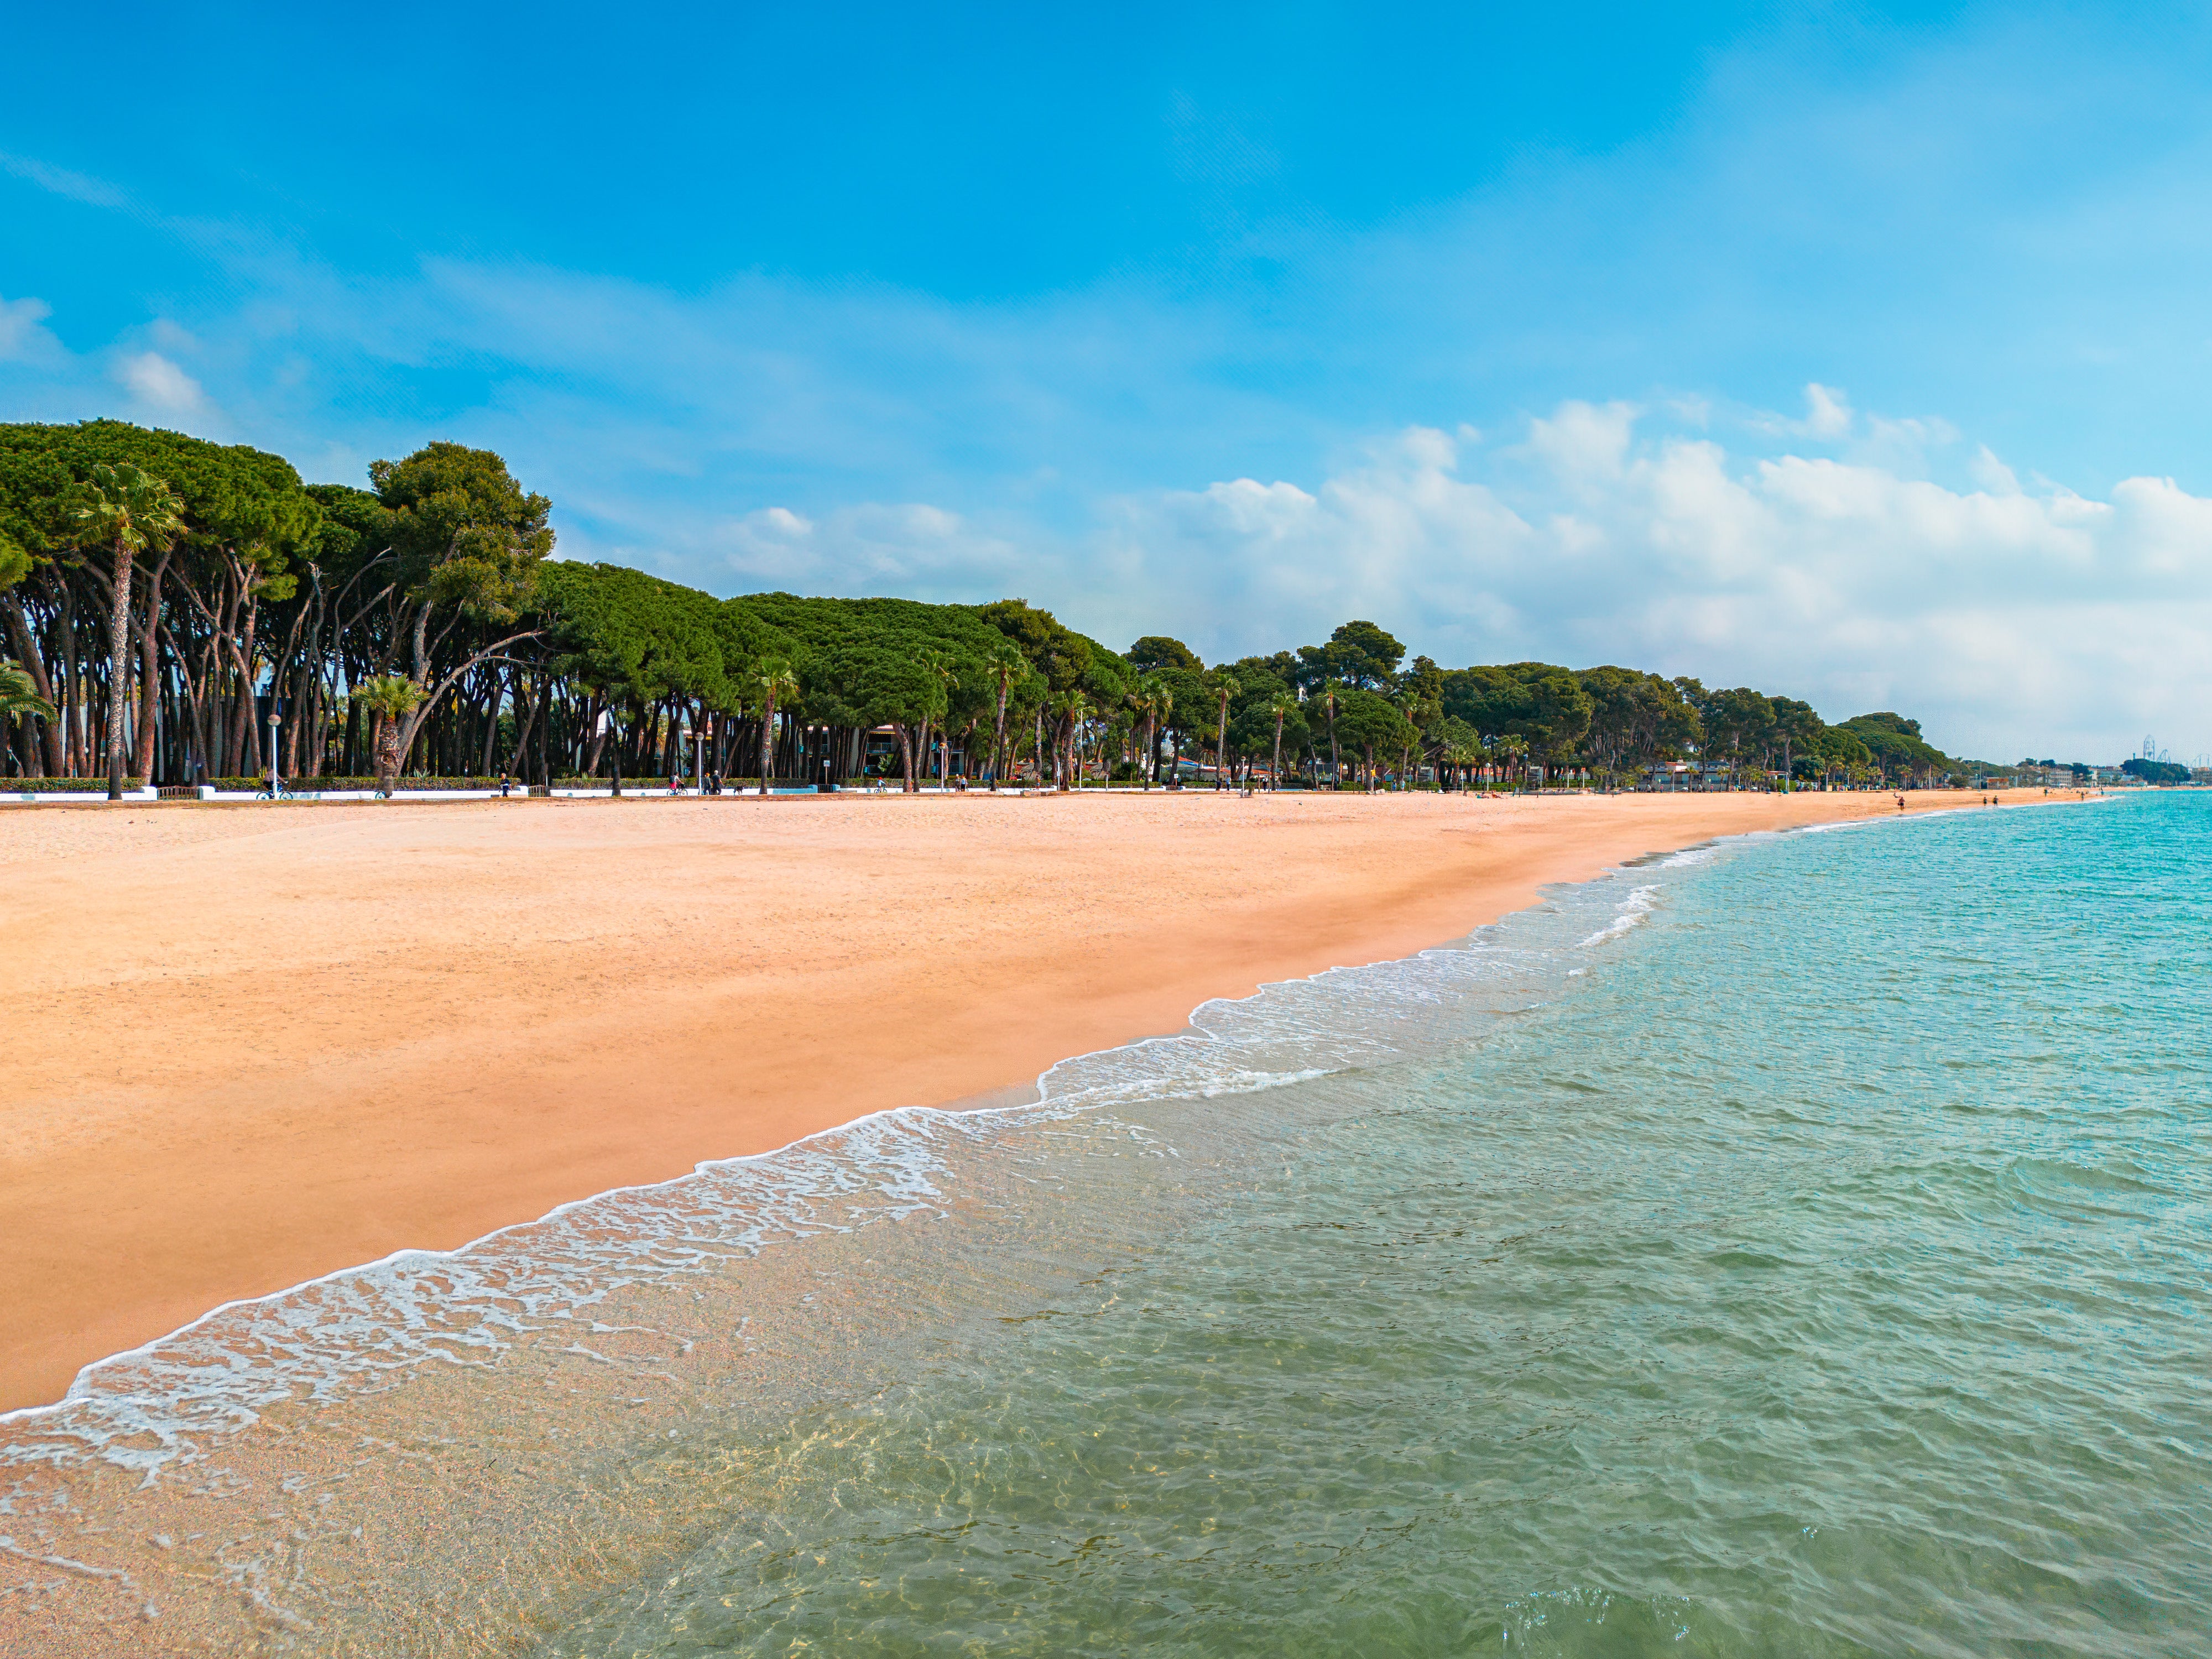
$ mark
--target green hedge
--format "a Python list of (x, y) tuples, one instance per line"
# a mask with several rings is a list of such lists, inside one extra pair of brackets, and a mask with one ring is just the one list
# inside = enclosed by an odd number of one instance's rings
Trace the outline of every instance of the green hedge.
[[(441, 777), (403, 775), (394, 780), (394, 792), (460, 790), (496, 791), (501, 781), (497, 777)], [(317, 778), (285, 778), (285, 788), (297, 793), (374, 791), (378, 781), (372, 776), (327, 776)], [(258, 776), (210, 779), (210, 786), (222, 792), (259, 792), (267, 789), (266, 774)], [(624, 775), (624, 790), (665, 789), (667, 774), (656, 774), (640, 778)], [(611, 784), (609, 778), (570, 777), (555, 779), (553, 788), (606, 788)], [(509, 776), (509, 787), (516, 793), (524, 793), (529, 786), (521, 776)], [(691, 787), (687, 776), (684, 787)]]
[[(0, 793), (105, 793), (108, 787), (106, 776), (94, 778), (9, 778), (0, 781)], [(125, 787), (137, 791), (147, 787), (143, 778), (125, 778)]]
[[(501, 783), (499, 778), (403, 776), (394, 779), (394, 792), (435, 790), (495, 790)], [(325, 776), (313, 778), (287, 778), (283, 781), (287, 790), (299, 793), (373, 791), (378, 787), (375, 777)], [(269, 786), (266, 774), (257, 776), (210, 779), (210, 786), (222, 792), (262, 792)], [(519, 793), (526, 787), (522, 780), (510, 778), (510, 787)]]

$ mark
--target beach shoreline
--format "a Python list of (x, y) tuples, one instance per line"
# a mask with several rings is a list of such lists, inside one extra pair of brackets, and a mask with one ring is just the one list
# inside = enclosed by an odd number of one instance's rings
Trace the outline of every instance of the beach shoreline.
[[(1197, 791), (1173, 796), (825, 798), (817, 801), (714, 799), (46, 811), (0, 831), (12, 898), (0, 926), (23, 973), (11, 1103), (0, 1108), (0, 1212), (19, 1250), (0, 1334), (0, 1411), (52, 1402), (83, 1365), (162, 1337), (224, 1304), (264, 1296), (409, 1249), (448, 1249), (603, 1191), (670, 1181), (707, 1162), (763, 1153), (897, 1105), (979, 1105), (1023, 1090), (1056, 1061), (1182, 1029), (1201, 1004), (1336, 967), (1410, 957), (1535, 902), (1541, 889), (1714, 837), (1899, 815), (1887, 794), (1232, 797)], [(1973, 792), (1908, 794), (1911, 812), (1975, 805)]]

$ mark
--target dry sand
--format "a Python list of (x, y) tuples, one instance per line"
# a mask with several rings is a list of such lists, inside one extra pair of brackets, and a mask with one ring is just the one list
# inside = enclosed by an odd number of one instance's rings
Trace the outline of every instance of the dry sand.
[[(1182, 1027), (1199, 1002), (1332, 966), (1407, 956), (1528, 904), (1539, 887), (1716, 836), (1897, 811), (1881, 794), (1560, 797), (1507, 801), (1431, 796), (1235, 798), (1206, 793), (1167, 796), (876, 798), (0, 809), (0, 954), (10, 965), (0, 1127), (0, 1410), (58, 1399), (82, 1364), (167, 1333), (213, 1307), (411, 1247), (448, 1248), (596, 1191), (679, 1176), (702, 1160), (766, 1150), (881, 1108), (962, 1099), (1029, 1083), (1056, 1059)], [(1961, 797), (1917, 794), (1913, 811), (1960, 804)]]

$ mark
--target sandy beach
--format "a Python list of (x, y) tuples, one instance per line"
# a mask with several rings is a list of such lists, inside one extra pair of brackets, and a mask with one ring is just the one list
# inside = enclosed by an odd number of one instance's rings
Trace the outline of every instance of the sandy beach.
[[(1898, 812), (1888, 794), (1597, 796), (1510, 800), (1430, 796), (1228, 798), (1178, 796), (876, 798), (19, 809), (0, 815), (11, 1085), (0, 1111), (0, 1225), (13, 1257), (0, 1297), (0, 1409), (56, 1400), (83, 1364), (161, 1335), (213, 1307), (411, 1247), (448, 1248), (598, 1190), (676, 1177), (702, 1160), (763, 1151), (886, 1106), (956, 1102), (1026, 1085), (1056, 1059), (1179, 1028), (1198, 1003), (1333, 966), (1407, 956), (1524, 907), (1544, 884), (1585, 878), (1634, 855), (1747, 831)], [(1932, 793), (1906, 797), (1916, 813), (1978, 799)]]

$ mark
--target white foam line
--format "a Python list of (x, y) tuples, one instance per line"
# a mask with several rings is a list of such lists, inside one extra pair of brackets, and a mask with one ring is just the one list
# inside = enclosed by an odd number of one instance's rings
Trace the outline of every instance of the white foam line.
[(1658, 890), (1657, 883), (1634, 888), (1621, 906), (1616, 918), (1611, 924), (1582, 939), (1577, 948), (1587, 949), (1621, 936), (1642, 922), (1656, 906), (1651, 896)]
[[(0, 1425), (32, 1425), (115, 1396), (100, 1395), (99, 1374), (136, 1360), (151, 1360), (229, 1315), (270, 1309), (323, 1286), (368, 1280), (383, 1270), (412, 1267), (436, 1271), (504, 1240), (628, 1197), (672, 1194), (726, 1172), (773, 1163), (884, 1125), (915, 1132), (933, 1142), (939, 1129), (998, 1118), (1055, 1115), (1162, 1097), (1161, 1079), (1134, 1079), (1117, 1088), (1080, 1090), (1059, 1101), (1046, 1093), (1054, 1073), (1080, 1060), (1164, 1042), (1203, 1045), (1206, 1039), (1181, 1035), (1172, 1038), (1154, 1038), (1057, 1062), (1036, 1079), (1039, 1100), (1002, 1106), (959, 1109), (909, 1105), (884, 1109), (761, 1152), (701, 1161), (690, 1174), (667, 1181), (622, 1186), (565, 1202), (532, 1220), (503, 1225), (450, 1250), (405, 1248), (372, 1261), (342, 1267), (274, 1292), (225, 1302), (160, 1337), (91, 1362), (81, 1369), (61, 1401), (0, 1413)], [(357, 1357), (351, 1364), (359, 1369), (409, 1369), (431, 1359), (487, 1368), (496, 1363), (496, 1351), (480, 1359), (465, 1358), (447, 1346), (492, 1346), (477, 1329), (430, 1334), (406, 1357), (383, 1361)], [(1282, 1074), (1240, 1069), (1199, 1084), (1188, 1091), (1206, 1098), (1256, 1091), (1327, 1075), (1325, 1068)], [(94, 1436), (57, 1424), (49, 1432), (98, 1448)], [(242, 1401), (233, 1405), (233, 1427), (243, 1427), (258, 1418)], [(812, 1189), (804, 1196), (832, 1201), (847, 1193)], [(861, 1189), (896, 1200), (888, 1182)], [(145, 1458), (148, 1482), (167, 1456)], [(1213, 1002), (1255, 1000), (1264, 988), (1244, 999), (1209, 999), (1193, 1016)], [(160, 1437), (171, 1443), (191, 1430), (179, 1428)], [(920, 1206), (910, 1205), (892, 1212), (903, 1217)], [(808, 1231), (846, 1231), (832, 1224)], [(220, 1425), (193, 1425), (201, 1433)], [(593, 1352), (592, 1358), (619, 1364)]]
[[(415, 1263), (449, 1262), (510, 1235), (548, 1224), (593, 1205), (629, 1194), (666, 1192), (685, 1187), (720, 1170), (781, 1158), (817, 1141), (844, 1134), (872, 1123), (915, 1114), (938, 1113), (942, 1115), (989, 1115), (1001, 1110), (1020, 1110), (1027, 1108), (979, 1109), (975, 1113), (950, 1114), (932, 1108), (896, 1107), (866, 1115), (835, 1127), (815, 1132), (774, 1150), (721, 1159), (702, 1160), (690, 1174), (665, 1182), (618, 1187), (565, 1202), (532, 1220), (505, 1224), (448, 1251), (409, 1247), (368, 1262), (350, 1265), (270, 1293), (226, 1302), (161, 1337), (92, 1362), (81, 1370), (63, 1400), (46, 1405), (16, 1408), (0, 1414), (0, 1426), (30, 1420), (82, 1402), (88, 1395), (81, 1393), (94, 1370), (123, 1361), (151, 1356), (228, 1312), (276, 1304), (301, 1292), (340, 1281), (366, 1277), (380, 1269)], [(453, 1340), (466, 1340), (465, 1335), (453, 1333)]]
[(2094, 804), (2113, 804), (2122, 798), (2113, 793), (2101, 793), (2072, 800), (2055, 799), (2002, 803), (1998, 808), (1961, 805), (1912, 810), (1904, 812), (1798, 826), (1784, 830), (1767, 833), (1784, 835), (1810, 835), (1881, 825), (1924, 822), (1952, 817), (1978, 817), (1992, 810), (2006, 811), (2052, 807), (2075, 807)]
[[(83, 1443), (88, 1452), (99, 1453), (103, 1438), (94, 1427), (43, 1422), (100, 1402), (98, 1374), (137, 1360), (150, 1361), (226, 1316), (255, 1310), (270, 1310), (306, 1292), (348, 1283), (366, 1287), (377, 1275), (416, 1267), (434, 1272), (505, 1240), (632, 1197), (672, 1195), (723, 1175), (830, 1149), (831, 1141), (865, 1139), (870, 1130), (890, 1127), (933, 1143), (944, 1129), (1010, 1118), (1050, 1117), (1146, 1100), (1182, 1097), (1213, 1098), (1289, 1085), (1331, 1074), (1335, 1066), (1310, 1066), (1279, 1073), (1233, 1067), (1210, 1079), (1150, 1077), (1054, 1095), (1054, 1075), (1119, 1055), (1139, 1055), (1163, 1047), (1202, 1049), (1224, 1041), (1206, 1031), (1200, 1020), (1208, 1008), (1243, 1009), (1334, 977), (1466, 955), (1474, 946), (1456, 944), (1423, 950), (1406, 957), (1331, 967), (1300, 978), (1267, 982), (1243, 997), (1208, 999), (1194, 1007), (1188, 1022), (1199, 1030), (1145, 1039), (1058, 1060), (1034, 1079), (1037, 1099), (999, 1106), (958, 1108), (908, 1105), (883, 1109), (762, 1152), (702, 1161), (688, 1174), (668, 1181), (620, 1186), (564, 1202), (532, 1220), (503, 1224), (449, 1250), (407, 1247), (371, 1261), (349, 1265), (266, 1294), (228, 1300), (161, 1336), (94, 1360), (82, 1368), (60, 1401), (0, 1412), (0, 1426), (35, 1426), (56, 1441)], [(349, 1355), (347, 1371), (409, 1370), (434, 1358), (455, 1364), (489, 1365), (501, 1346), (488, 1328), (518, 1333), (535, 1328), (525, 1312), (495, 1319), (479, 1307), (475, 1329), (427, 1333), (410, 1352), (379, 1358), (374, 1351)], [(228, 1422), (173, 1423), (168, 1431), (153, 1430), (164, 1452), (134, 1457), (149, 1484), (186, 1434), (246, 1427), (259, 1416), (246, 1401), (223, 1395), (222, 1385), (253, 1374), (258, 1363), (233, 1351), (222, 1362), (191, 1364), (191, 1374), (216, 1392), (195, 1395), (202, 1403), (216, 1406)], [(908, 1218), (939, 1194), (919, 1170), (909, 1169), (904, 1194), (886, 1180), (842, 1189), (808, 1188), (797, 1195), (808, 1200), (833, 1203), (863, 1191), (890, 1200), (890, 1218)], [(779, 1215), (765, 1238), (696, 1241), (734, 1251), (846, 1227)], [(1727, 841), (1756, 838), (1747, 835), (1704, 842), (1670, 854), (1658, 867), (1699, 863), (1717, 854)], [(21, 1464), (60, 1461), (63, 1449), (52, 1444), (0, 1461)], [(1583, 941), (1587, 945), (1618, 935), (1642, 918), (1642, 910)], [(447, 1345), (492, 1350), (484, 1359), (464, 1358)], [(135, 1390), (104, 1398), (126, 1401), (143, 1393)], [(1630, 902), (1655, 890), (1648, 885), (1630, 895)], [(1616, 868), (1595, 879), (1616, 879), (1622, 872)], [(681, 1253), (665, 1267), (681, 1271)], [(1361, 1040), (1352, 1037), (1342, 1046), (1357, 1049)], [(592, 1297), (579, 1292), (573, 1300), (586, 1304)]]

